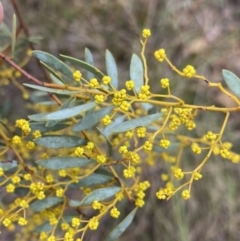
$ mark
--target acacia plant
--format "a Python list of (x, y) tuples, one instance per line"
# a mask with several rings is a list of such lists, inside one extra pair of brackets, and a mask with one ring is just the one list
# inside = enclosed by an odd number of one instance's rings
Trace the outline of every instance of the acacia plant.
[[(188, 65), (182, 70), (175, 67), (169, 59), (164, 48), (157, 49), (152, 55), (159, 63), (166, 62), (176, 74), (181, 76), (184, 81), (204, 81), (209, 88), (216, 88), (234, 101), (235, 106), (229, 108), (213, 106), (200, 106), (189, 103), (171, 93), (171, 81), (165, 76), (159, 76), (160, 94), (150, 89), (148, 71), (153, 71), (148, 65), (145, 56), (145, 49), (151, 33), (149, 29), (144, 29), (140, 40), (141, 48), (140, 58), (136, 53), (132, 55), (130, 66), (130, 79), (125, 81), (125, 87), (120, 89), (116, 63), (110, 51), (106, 50), (106, 73), (95, 66), (92, 54), (89, 49), (85, 49), (85, 61), (61, 54), (59, 59), (48, 53), (40, 51), (32, 51), (31, 55), (41, 61), (51, 82), (43, 82), (24, 71), (22, 67), (28, 60), (30, 52), (25, 49), (25, 56), (22, 60), (20, 55), (14, 51), (16, 43), (16, 20), (14, 20), (12, 36), (5, 25), (0, 30), (11, 40), (0, 55), (5, 63), (0, 72), (2, 89), (10, 81), (22, 90), (24, 98), (28, 98), (29, 88), (34, 89), (29, 95), (38, 102), (35, 108), (39, 113), (21, 117), (12, 125), (1, 120), (0, 139), (0, 185), (4, 190), (1, 195), (6, 201), (1, 201), (0, 212), (1, 230), (15, 231), (20, 230), (16, 235), (16, 240), (45, 240), (49, 241), (62, 240), (67, 241), (74, 240), (79, 241), (84, 239), (88, 230), (97, 230), (103, 217), (110, 214), (111, 218), (120, 220), (118, 226), (104, 239), (108, 241), (117, 239), (131, 223), (137, 210), (143, 207), (146, 189), (151, 188), (151, 182), (142, 178), (143, 169), (160, 164), (169, 172), (162, 175), (165, 186), (160, 186), (155, 198), (168, 200), (179, 191), (184, 200), (190, 199), (194, 182), (202, 178), (201, 170), (213, 154), (238, 164), (240, 155), (231, 151), (231, 143), (221, 141), (231, 113), (240, 110), (240, 79), (229, 71), (223, 69), (223, 76), (231, 92), (224, 88), (221, 83), (213, 83), (203, 76), (198, 74), (192, 65)], [(222, 125), (218, 132), (214, 132), (210, 129), (198, 136), (191, 131), (197, 127), (197, 117), (200, 111), (203, 114), (209, 112), (222, 112)], [(193, 170), (183, 166), (184, 161), (181, 156), (190, 151), (196, 163)], [(125, 218), (120, 212), (121, 203), (129, 206), (133, 209)], [(20, 85), (16, 78), (21, 76), (34, 83)], [(183, 129), (187, 130), (187, 135), (180, 135)], [(41, 103), (39, 97), (45, 98)], [(8, 156), (14, 156), (9, 161)], [(11, 50), (11, 57), (9, 53), (9, 46)]]

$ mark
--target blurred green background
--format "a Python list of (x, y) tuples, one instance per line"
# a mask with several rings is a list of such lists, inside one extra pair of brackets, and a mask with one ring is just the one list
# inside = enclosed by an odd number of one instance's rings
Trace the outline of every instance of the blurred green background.
[[(159, 80), (164, 77), (168, 77), (173, 87), (172, 93), (183, 98), (186, 102), (207, 105), (232, 106), (231, 100), (215, 89), (209, 89), (205, 83), (195, 80), (185, 80), (175, 75), (165, 62), (160, 64), (154, 59), (153, 54), (156, 49), (165, 48), (169, 57), (175, 65), (181, 69), (188, 64), (194, 65), (199, 74), (214, 82), (223, 82), (221, 73), (222, 69), (228, 69), (240, 77), (240, 1), (235, 0), (116, 0), (23, 0), (18, 2), (24, 21), (32, 35), (41, 35), (43, 39), (35, 49), (47, 51), (56, 56), (60, 54), (70, 55), (80, 59), (84, 59), (84, 48), (88, 47), (94, 55), (96, 66), (105, 71), (104, 57), (105, 49), (109, 49), (114, 55), (118, 65), (119, 77), (123, 84), (129, 77), (129, 66), (132, 53), (139, 53), (140, 49), (139, 37), (143, 28), (151, 28), (152, 35), (148, 43), (146, 54), (148, 61), (151, 88), (155, 90), (159, 88)], [(145, 172), (145, 178), (152, 182), (152, 187), (148, 194), (145, 207), (139, 211), (132, 225), (119, 240), (144, 241), (195, 241), (200, 240), (211, 241), (240, 240), (240, 184), (239, 180), (240, 172), (239, 164), (233, 164), (218, 158), (211, 158), (202, 171), (203, 179), (194, 183), (192, 190), (192, 198), (188, 201), (184, 201), (177, 195), (169, 201), (160, 201), (156, 199), (155, 192), (162, 184), (160, 177), (162, 166), (151, 168)], [(228, 141), (232, 141), (236, 151), (240, 154), (240, 117), (238, 113), (233, 113), (224, 136)], [(207, 129), (218, 130), (223, 120), (223, 114), (215, 115), (202, 113), (200, 117), (200, 122), (197, 134), (202, 135)], [(107, 218), (97, 233), (91, 233), (87, 240), (92, 241), (99, 241), (118, 223)], [(2, 0), (5, 11), (5, 22), (11, 26), (13, 10), (10, 0)], [(35, 61), (31, 60), (25, 69), (37, 77), (44, 80)], [(10, 100), (12, 108), (8, 113), (9, 117), (23, 114), (22, 110), (14, 111), (13, 106), (19, 103), (17, 95)], [(122, 213), (128, 213), (131, 209), (127, 203), (122, 208)], [(196, 160), (185, 160), (191, 166), (197, 166)]]

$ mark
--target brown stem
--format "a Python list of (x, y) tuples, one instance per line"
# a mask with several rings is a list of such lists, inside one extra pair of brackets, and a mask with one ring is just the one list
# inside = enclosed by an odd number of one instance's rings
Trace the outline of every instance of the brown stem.
[[(0, 58), (1, 58), (8, 63), (14, 68), (17, 70), (24, 76), (29, 80), (32, 81), (37, 84), (41, 86), (44, 86), (42, 82), (33, 76), (29, 74), (19, 66), (12, 60), (7, 56), (2, 53), (0, 53)], [(57, 96), (51, 93), (48, 93), (51, 98), (60, 106), (62, 105), (60, 100), (59, 100)]]

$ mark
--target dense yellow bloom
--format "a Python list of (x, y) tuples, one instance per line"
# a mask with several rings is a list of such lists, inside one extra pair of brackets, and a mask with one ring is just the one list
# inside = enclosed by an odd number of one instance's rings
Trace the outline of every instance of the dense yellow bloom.
[(22, 138), (16, 135), (12, 138), (12, 143), (17, 145), (20, 144), (21, 144), (22, 140), (20, 139)]
[(99, 222), (98, 218), (96, 217), (94, 217), (90, 219), (88, 225), (90, 230), (96, 230), (98, 228)]
[(182, 195), (183, 199), (187, 200), (188, 199), (191, 197), (189, 190), (184, 190), (182, 193)]
[(143, 37), (146, 38), (150, 37), (151, 35), (151, 30), (149, 29), (143, 29), (142, 34)]
[(42, 136), (40, 130), (36, 130), (32, 133), (34, 137), (35, 139), (36, 137), (36, 139), (41, 137)]
[(111, 77), (109, 76), (105, 76), (102, 78), (102, 82), (106, 85), (110, 84), (111, 82)]
[(93, 209), (96, 210), (97, 210), (101, 209), (102, 205), (98, 200), (94, 200), (94, 202), (92, 204)]
[(120, 211), (115, 207), (111, 209), (110, 212), (110, 216), (114, 218), (118, 218), (120, 214)]
[(160, 49), (154, 52), (154, 54), (155, 58), (160, 62), (161, 62), (166, 58), (166, 54), (164, 49)]
[(98, 104), (102, 103), (103, 101), (104, 103), (105, 97), (102, 95), (95, 95), (94, 99), (95, 97), (95, 102)]
[(77, 70), (73, 73), (73, 77), (75, 81), (79, 82), (81, 80), (82, 74), (79, 70)]
[(108, 126), (107, 125), (111, 124), (112, 121), (110, 116), (109, 115), (105, 115), (104, 118), (103, 117), (101, 121), (104, 125)]
[(188, 65), (183, 69), (183, 73), (185, 77), (190, 78), (194, 76), (196, 72), (196, 71), (193, 66), (189, 65)]
[(90, 80), (90, 82), (89, 86), (92, 88), (98, 88), (99, 87), (99, 83), (97, 79), (95, 78), (94, 78)]
[(169, 87), (169, 79), (168, 78), (164, 78), (160, 80), (162, 88), (166, 88)]
[(170, 141), (165, 139), (161, 139), (159, 144), (160, 146), (161, 147), (165, 149), (167, 149), (170, 145)]
[(97, 162), (101, 164), (104, 164), (106, 161), (106, 157), (103, 155), (98, 155), (97, 158)]
[(83, 155), (84, 151), (84, 149), (80, 147), (77, 147), (74, 152), (75, 156), (78, 156), (79, 157)]
[(72, 227), (76, 228), (80, 226), (80, 222), (81, 223), (79, 218), (74, 217), (73, 219), (72, 217)]
[(145, 137), (146, 133), (146, 128), (144, 127), (139, 127), (137, 130), (137, 135), (140, 139), (141, 138)]
[(128, 90), (132, 90), (134, 87), (134, 81), (133, 80), (129, 80), (127, 81), (126, 81), (125, 85), (127, 89)]

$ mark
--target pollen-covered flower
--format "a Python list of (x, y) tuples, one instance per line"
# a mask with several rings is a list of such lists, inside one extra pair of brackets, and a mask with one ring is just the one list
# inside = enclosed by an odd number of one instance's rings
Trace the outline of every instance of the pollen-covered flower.
[(154, 52), (154, 54), (155, 58), (160, 62), (161, 62), (166, 58), (166, 54), (164, 49), (160, 49)]
[(143, 37), (146, 38), (150, 37), (151, 35), (151, 30), (149, 29), (143, 29), (142, 34)]
[(185, 77), (190, 78), (194, 76), (196, 72), (196, 71), (193, 66), (189, 65), (188, 65), (183, 69), (183, 73)]
[(73, 73), (73, 77), (75, 81), (79, 82), (81, 80), (82, 74), (79, 70), (77, 70)]
[(102, 79), (103, 84), (107, 85), (111, 83), (111, 77), (109, 76), (104, 76)]

